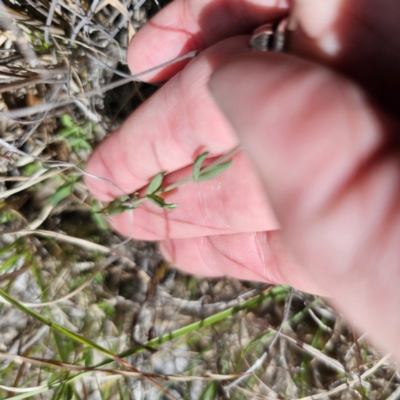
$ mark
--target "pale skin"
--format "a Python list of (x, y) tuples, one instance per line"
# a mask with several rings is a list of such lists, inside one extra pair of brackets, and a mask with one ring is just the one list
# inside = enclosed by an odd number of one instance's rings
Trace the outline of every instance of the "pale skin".
[[(361, 331), (369, 331), (371, 340), (400, 360), (400, 314), (398, 310), (400, 302), (400, 162), (398, 150), (400, 91), (400, 28), (397, 2), (387, 0), (302, 0), (296, 11), (299, 26), (292, 39), (290, 54), (251, 52), (248, 46), (249, 34), (256, 26), (287, 15), (294, 7), (282, 0), (176, 0), (158, 14), (134, 38), (129, 47), (128, 60), (132, 73), (138, 73), (192, 50), (202, 51), (191, 63), (183, 62), (145, 77), (149, 81), (169, 81), (159, 91), (128, 118), (119, 130), (106, 139), (94, 153), (87, 166), (89, 172), (113, 181), (127, 193), (140, 190), (160, 171), (172, 172), (166, 184), (189, 175), (194, 158), (205, 150), (218, 157), (242, 142), (244, 150), (235, 156), (233, 167), (209, 182), (186, 184), (164, 196), (167, 202), (180, 204), (176, 210), (162, 210), (147, 202), (134, 211), (134, 222), (124, 214), (111, 218), (112, 227), (123, 234), (146, 240), (158, 240), (165, 257), (186, 272), (209, 276), (231, 275), (238, 278), (289, 284), (297, 288), (330, 297), (332, 302)], [(101, 200), (109, 201), (122, 194), (116, 188), (102, 181), (89, 178), (87, 182), (91, 192)]]

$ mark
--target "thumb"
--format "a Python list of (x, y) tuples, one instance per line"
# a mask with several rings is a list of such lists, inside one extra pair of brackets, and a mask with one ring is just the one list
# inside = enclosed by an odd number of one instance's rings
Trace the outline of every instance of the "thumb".
[(237, 57), (217, 68), (210, 80), (209, 87), (219, 107), (225, 114), (242, 141), (244, 148), (258, 170), (276, 214), (282, 225), (284, 237), (291, 250), (323, 293), (360, 329), (367, 330), (381, 347), (395, 352), (400, 360), (400, 348), (397, 344), (400, 331), (400, 314), (398, 310), (400, 295), (397, 285), (400, 274), (400, 215), (398, 193), (400, 177), (399, 160), (385, 152), (388, 129), (374, 108), (367, 101), (362, 90), (325, 68), (286, 54), (274, 53), (252, 53)]

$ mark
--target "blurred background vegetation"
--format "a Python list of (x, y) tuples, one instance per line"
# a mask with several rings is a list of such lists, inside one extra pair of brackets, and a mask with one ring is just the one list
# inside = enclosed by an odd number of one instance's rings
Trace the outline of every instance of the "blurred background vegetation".
[(93, 148), (111, 132), (139, 105), (158, 88), (127, 78), (126, 51), (130, 35), (166, 4), (155, 0), (2, 0), (0, 8), (0, 399), (272, 399), (397, 399), (400, 395), (400, 378), (397, 367), (387, 355), (380, 354), (367, 344), (368, 336), (354, 330), (321, 299), (283, 287), (276, 287), (226, 278), (206, 279), (181, 274), (163, 260), (154, 244), (122, 238), (108, 228), (105, 216), (98, 212), (104, 206), (90, 196), (82, 178), (82, 170)]

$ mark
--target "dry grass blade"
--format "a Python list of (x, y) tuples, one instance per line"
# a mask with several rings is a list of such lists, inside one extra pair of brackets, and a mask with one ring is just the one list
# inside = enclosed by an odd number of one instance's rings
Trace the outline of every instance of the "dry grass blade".
[(310, 315), (320, 328), (330, 333), (332, 332), (332, 329), (321, 321), (316, 315), (313, 311), (314, 310), (310, 309), (308, 311)]
[(102, 245), (91, 242), (90, 241), (51, 231), (41, 230), (37, 230), (21, 229), (23, 230), (8, 231), (0, 232), (0, 236), (6, 234), (14, 234), (20, 237), (28, 235), (34, 235), (46, 237), (50, 237), (58, 240), (65, 241), (72, 244), (82, 247), (88, 250), (97, 251), (107, 254), (112, 254), (121, 258), (136, 268), (136, 264), (131, 260), (116, 250), (107, 247)]
[(387, 398), (386, 400), (398, 400), (400, 397), (400, 384), (395, 391), (388, 397)]
[(259, 368), (261, 367), (264, 361), (268, 355), (270, 350), (271, 350), (281, 334), (283, 328), (288, 320), (293, 297), (293, 288), (291, 288), (288, 300), (286, 304), (283, 318), (281, 323), (273, 339), (269, 345), (267, 350), (263, 354), (243, 375), (235, 380), (235, 381), (224, 387), (224, 391), (228, 391), (232, 389), (245, 379), (245, 377), (251, 374)]
[(42, 385), (34, 387), (26, 388), (19, 388), (2, 385), (0, 383), (0, 388), (5, 390), (9, 392), (22, 393), (26, 393), (28, 394), (36, 390), (39, 390), (44, 389), (48, 386), (44, 385)]
[(192, 301), (184, 299), (177, 298), (172, 296), (166, 292), (160, 290), (159, 294), (164, 300), (169, 302), (175, 307), (182, 313), (188, 314), (194, 316), (199, 316), (204, 317), (220, 312), (229, 308), (238, 306), (242, 302), (266, 290), (269, 285), (261, 285), (254, 289), (248, 291), (244, 293), (237, 298), (228, 301), (213, 303), (204, 304), (200, 301)]
[(47, 160), (38, 156), (30, 155), (20, 150), (11, 144), (7, 142), (0, 138), (0, 145), (9, 151), (16, 154), (26, 157), (30, 158), (33, 160), (39, 161), (44, 163), (50, 168), (72, 168), (81, 174), (100, 180), (104, 181), (121, 191), (121, 195), (127, 195), (118, 185), (111, 181), (105, 178), (100, 177), (86, 172), (81, 168), (71, 163), (67, 162), (62, 162), (50, 160)]
[(299, 399), (294, 400), (312, 400), (324, 398), (328, 398), (335, 394), (339, 393), (351, 387), (360, 383), (360, 378), (362, 380), (373, 374), (379, 367), (389, 360), (391, 354), (387, 354), (382, 358), (372, 367), (366, 371), (359, 377), (343, 384), (331, 390), (311, 396), (303, 397)]
[(174, 382), (210, 381), (221, 381), (233, 379), (237, 377), (237, 374), (229, 374), (225, 375), (217, 374), (211, 374), (203, 376), (193, 376), (169, 375), (152, 373), (148, 373), (137, 371), (129, 371), (113, 369), (99, 368), (87, 367), (74, 364), (65, 363), (52, 360), (46, 360), (23, 356), (0, 353), (0, 359), (5, 359), (20, 363), (28, 363), (39, 366), (46, 366), (73, 371), (89, 373), (103, 373), (122, 376), (128, 378), (148, 378), (159, 379)]
[(46, 204), (48, 205), (44, 205), (39, 214), (37, 218), (29, 223), (26, 227), (26, 229), (30, 230), (34, 230), (38, 228), (50, 215), (54, 209), (53, 205), (51, 204)]
[(140, 78), (160, 69), (164, 68), (168, 66), (186, 59), (195, 57), (197, 55), (197, 51), (192, 51), (190, 52), (166, 62), (144, 71), (136, 74), (130, 77), (125, 78), (106, 85), (104, 85), (100, 88), (91, 90), (85, 92), (84, 97), (87, 98), (98, 95), (101, 95), (106, 92), (128, 83), (132, 81), (136, 81), (141, 82)]
[(56, 7), (58, 3), (58, 0), (52, 0), (51, 3), (51, 4), (46, 21), (45, 34), (44, 38), (45, 38), (46, 43), (51, 44), (49, 38), (49, 33), (51, 26), (54, 13)]
[(3, 2), (0, 1), (0, 23), (9, 33), (11, 39), (16, 43), (19, 48), (20, 52), (24, 55), (27, 61), (32, 65), (38, 65), (39, 63), (35, 52), (23, 33), (17, 24), (13, 21), (14, 13), (9, 12), (9, 8), (6, 7)]
[(133, 25), (131, 21), (131, 17), (127, 9), (120, 1), (116, 0), (104, 0), (97, 8), (95, 12), (99, 12), (100, 10), (108, 5), (110, 5), (119, 11), (126, 19), (128, 23), (129, 31), (128, 35), (129, 41), (132, 39), (135, 34), (135, 30)]
[[(284, 333), (282, 331), (280, 334), (283, 339), (292, 344), (302, 349), (309, 354), (314, 357), (325, 363), (325, 365), (333, 369), (342, 374), (346, 375), (347, 372), (343, 365), (338, 361), (330, 357), (323, 353), (319, 350), (312, 346), (300, 341), (300, 340), (292, 338)], [(272, 328), (267, 328), (272, 332), (278, 332)]]
[[(27, 189), (38, 183), (58, 175), (65, 171), (65, 169), (55, 170), (50, 171), (43, 169), (39, 173), (25, 181), (23, 183), (12, 189), (7, 190), (3, 192), (0, 192), (0, 199), (3, 199)], [(48, 171), (47, 173), (44, 172)]]
[[(94, 273), (79, 286), (74, 290), (62, 297), (51, 301), (38, 303), (34, 303), (20, 302), (24, 307), (31, 308), (39, 308), (47, 306), (52, 306), (64, 302), (78, 294), (85, 288), (91, 284), (96, 275), (101, 269), (99, 269)], [(0, 276), (0, 282), (8, 280), (13, 279), (18, 275), (25, 272), (29, 267), (31, 265), (26, 265), (28, 266), (23, 267), (19, 270), (15, 272), (8, 274)], [(7, 301), (0, 297), (0, 302), (3, 302), (9, 304)]]

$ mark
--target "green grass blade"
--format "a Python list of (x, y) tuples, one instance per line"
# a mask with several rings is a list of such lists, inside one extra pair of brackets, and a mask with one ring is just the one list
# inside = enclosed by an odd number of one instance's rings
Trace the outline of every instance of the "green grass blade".
[(97, 350), (102, 353), (110, 357), (114, 360), (116, 356), (108, 350), (85, 338), (67, 329), (53, 322), (49, 319), (28, 308), (24, 306), (0, 288), (0, 295), (11, 304), (20, 310), (43, 323), (73, 340), (77, 342), (85, 345)]
[[(239, 312), (240, 311), (254, 307), (281, 294), (286, 293), (290, 288), (287, 286), (279, 286), (262, 293), (234, 307), (229, 308), (204, 319), (193, 323), (161, 336), (148, 341), (143, 344), (147, 347), (154, 347), (172, 340), (189, 333), (194, 332), (203, 327), (212, 325), (229, 317)], [(144, 351), (144, 347), (135, 347), (137, 348), (130, 349), (120, 354), (119, 357), (123, 358), (127, 356), (135, 354)]]

